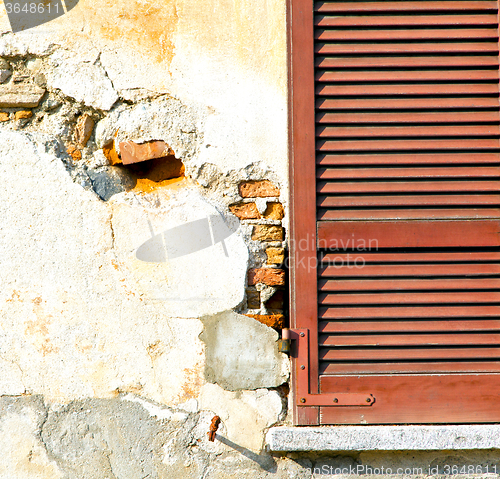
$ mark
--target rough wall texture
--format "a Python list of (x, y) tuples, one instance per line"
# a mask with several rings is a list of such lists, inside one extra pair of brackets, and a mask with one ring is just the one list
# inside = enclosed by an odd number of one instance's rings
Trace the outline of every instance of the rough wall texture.
[[(0, 5), (0, 285), (0, 479), (70, 478), (317, 478), (330, 465), (443, 463), (448, 460), (494, 465), (497, 455), (368, 455), (338, 456), (304, 455), (273, 456), (265, 450), (264, 435), (269, 426), (288, 423), (288, 359), (275, 348), (280, 329), (286, 325), (286, 303), (287, 165), (285, 1), (279, 0), (133, 0), (80, 1), (67, 15), (25, 32), (12, 34), (4, 9)], [(207, 431), (215, 414), (222, 420), (214, 443), (208, 441)]]

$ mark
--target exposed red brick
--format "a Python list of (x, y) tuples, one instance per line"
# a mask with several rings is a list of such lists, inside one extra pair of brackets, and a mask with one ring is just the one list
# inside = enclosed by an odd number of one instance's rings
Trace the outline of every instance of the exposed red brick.
[(279, 286), (285, 284), (285, 274), (284, 270), (280, 269), (268, 268), (258, 268), (254, 269), (250, 269), (248, 272), (248, 285), (255, 285), (259, 283), (265, 284), (269, 286)]
[(285, 318), (283, 314), (258, 315), (247, 314), (247, 316), (251, 317), (256, 320), (266, 325), (275, 329), (283, 329), (285, 326)]
[(267, 197), (278, 197), (280, 194), (280, 190), (268, 180), (263, 180), (261, 181), (245, 181), (239, 184), (239, 191), (240, 195), (244, 198)]
[(261, 303), (260, 292), (253, 289), (248, 289), (246, 290), (247, 302), (247, 308), (250, 309), (260, 309), (261, 305)]
[(284, 262), (285, 258), (285, 252), (284, 248), (272, 247), (270, 247), (266, 249), (267, 259), (267, 264), (281, 264)]
[(121, 158), (124, 165), (136, 163), (158, 158), (175, 155), (170, 147), (164, 141), (153, 141), (141, 144), (138, 144), (132, 141), (119, 142)]
[(9, 114), (5, 112), (0, 112), (0, 122), (4, 122), (9, 121)]
[(242, 220), (247, 219), (258, 219), (261, 217), (259, 212), (255, 203), (241, 203), (232, 205), (229, 207), (231, 212), (236, 216)]
[(284, 237), (284, 232), (283, 228), (279, 226), (261, 225), (256, 225), (253, 230), (252, 236), (252, 240), (261, 241), (283, 241)]
[(24, 111), (19, 111), (15, 112), (15, 119), (17, 120), (24, 119), (28, 119), (32, 117), (33, 115), (33, 113), (31, 111), (27, 110), (22, 110)]
[(272, 203), (268, 203), (267, 207), (264, 213), (264, 217), (267, 219), (278, 220), (282, 220), (284, 217), (284, 209), (281, 203), (277, 202), (270, 202)]

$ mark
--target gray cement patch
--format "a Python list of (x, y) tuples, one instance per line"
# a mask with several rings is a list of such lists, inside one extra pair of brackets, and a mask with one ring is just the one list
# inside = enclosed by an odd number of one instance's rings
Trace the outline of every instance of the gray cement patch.
[(274, 330), (251, 318), (230, 311), (202, 318), (205, 328), (199, 338), (206, 343), (206, 357), (205, 374), (207, 381), (218, 384), (223, 388), (230, 391), (276, 387), (284, 383), (287, 378), (286, 369), (287, 359), (285, 355), (278, 352), (276, 342), (279, 336)]

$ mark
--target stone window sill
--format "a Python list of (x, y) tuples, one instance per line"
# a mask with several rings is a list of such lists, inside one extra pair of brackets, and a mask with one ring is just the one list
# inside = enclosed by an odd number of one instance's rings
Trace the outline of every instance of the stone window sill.
[(276, 452), (307, 451), (370, 451), (447, 450), (483, 450), (500, 449), (500, 425), (415, 425), (393, 426), (334, 426), (312, 427), (276, 427), (269, 430), (266, 437), (266, 441), (270, 451)]

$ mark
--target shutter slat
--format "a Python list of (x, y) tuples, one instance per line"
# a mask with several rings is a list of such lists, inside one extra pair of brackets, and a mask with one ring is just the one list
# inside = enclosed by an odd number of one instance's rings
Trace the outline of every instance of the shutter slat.
[(456, 67), (469, 67), (486, 66), (484, 67), (498, 66), (499, 62), (498, 56), (483, 56), (479, 55), (463, 56), (432, 56), (385, 57), (318, 57), (316, 61), (316, 66), (323, 69), (334, 68), (400, 68), (404, 67), (415, 68)]
[(457, 136), (461, 137), (472, 136), (500, 136), (500, 125), (481, 125), (479, 126), (465, 125), (463, 126), (404, 126), (382, 127), (371, 127), (367, 126), (363, 127), (319, 127), (317, 130), (317, 137), (322, 138), (342, 138), (357, 137), (361, 138), (394, 137), (420, 137), (439, 136), (444, 137)]
[(475, 195), (425, 195), (413, 196), (409, 195), (389, 196), (360, 196), (318, 197), (318, 207), (323, 208), (356, 207), (388, 207), (409, 206), (413, 207), (430, 206), (464, 206), (469, 205), (473, 206), (490, 205), (500, 205), (500, 195), (487, 195), (477, 194)]
[(347, 361), (394, 360), (407, 361), (413, 359), (431, 360), (454, 359), (500, 359), (500, 348), (443, 348), (413, 349), (409, 348), (393, 349), (380, 349), (334, 350), (320, 350), (320, 356), (321, 360), (332, 361), (339, 361), (343, 360)]
[[(461, 278), (457, 279), (395, 279), (369, 280), (365, 279), (359, 280), (345, 280), (341, 281), (329, 280), (319, 282), (319, 291), (400, 291), (423, 290), (477, 290), (500, 289), (500, 279), (490, 278), (480, 278), (468, 279)], [(357, 255), (353, 255), (355, 260)]]
[(345, 193), (390, 193), (433, 192), (443, 193), (448, 192), (498, 192), (500, 189), (500, 181), (426, 181), (404, 182), (355, 182), (344, 183), (322, 182), (318, 183), (318, 193), (334, 193), (338, 194)]
[(496, 14), (484, 14), (482, 15), (411, 15), (389, 16), (333, 16), (319, 15), (315, 17), (315, 25), (319, 27), (392, 27), (406, 26), (410, 27), (421, 26), (447, 26), (470, 25), (498, 25), (498, 18)]
[[(321, 113), (316, 116), (316, 122), (323, 124), (360, 124), (364, 123), (369, 124), (394, 123), (398, 124), (413, 123), (428, 123), (436, 125), (442, 123), (481, 123), (498, 122), (500, 118), (498, 112), (489, 112), (473, 111), (465, 112), (461, 111), (459, 112), (427, 112), (423, 113), (419, 112), (405, 113), (396, 112), (384, 113)], [(498, 124), (494, 126), (498, 128)], [(397, 159), (393, 157), (393, 161)]]
[(322, 319), (393, 319), (416, 318), (461, 318), (484, 317), (498, 317), (500, 314), (500, 306), (481, 305), (481, 306), (398, 306), (387, 308), (368, 307), (336, 308), (319, 308), (319, 317)]
[(450, 97), (452, 98), (436, 98), (428, 99), (424, 98), (410, 99), (393, 98), (373, 99), (317, 99), (317, 108), (321, 110), (339, 109), (344, 110), (348, 110), (357, 109), (361, 110), (376, 109), (382, 110), (403, 109), (411, 109), (409, 110), (424, 109), (432, 110), (441, 109), (498, 108), (498, 98)]
[[(473, 167), (423, 167), (407, 168), (403, 167), (397, 168), (358, 168), (354, 169), (344, 168), (317, 168), (317, 178), (325, 180), (332, 179), (378, 179), (383, 178), (387, 179), (404, 178), (446, 178), (463, 177), (467, 178), (474, 177), (500, 177), (500, 167), (486, 166), (477, 166)], [(499, 129), (499, 126), (495, 126), (494, 129)], [(358, 129), (353, 129), (357, 134)], [(358, 136), (356, 133), (351, 136)], [(440, 127), (434, 127), (439, 130)], [(378, 128), (373, 129), (378, 131)], [(425, 127), (426, 129), (432, 127)]]
[(370, 12), (408, 12), (431, 11), (441, 12), (450, 11), (469, 11), (492, 10), (496, 11), (498, 7), (497, 2), (493, 1), (444, 1), (440, 2), (436, 1), (403, 1), (395, 2), (387, 1), (385, 2), (315, 2), (315, 11), (322, 13), (347, 13)]
[(319, 142), (317, 146), (319, 151), (373, 151), (396, 150), (434, 150), (438, 149), (443, 150), (484, 149), (496, 149), (500, 147), (499, 139), (442, 139), (394, 140), (373, 140), (351, 141), (327, 141)]
[(410, 334), (358, 335), (320, 335), (319, 340), (320, 347), (383, 347), (406, 346), (487, 346), (500, 346), (500, 334), (486, 333), (455, 333), (451, 334)]
[(358, 322), (354, 321), (346, 322), (337, 321), (319, 322), (319, 331), (322, 333), (378, 333), (383, 332), (387, 333), (424, 332), (442, 332), (440, 333), (469, 331), (482, 332), (496, 332), (500, 331), (500, 320), (462, 320), (458, 321), (454, 320), (438, 321), (368, 321)]
[(355, 30), (324, 30), (317, 28), (315, 32), (315, 39), (322, 41), (371, 41), (382, 40), (389, 41), (394, 40), (398, 41), (415, 40), (444, 40), (448, 41), (452, 39), (494, 39), (499, 37), (498, 28), (488, 28), (452, 29), (448, 28), (444, 29), (377, 29), (367, 30), (363, 29)]
[(500, 303), (500, 292), (476, 292), (472, 294), (469, 292), (428, 292), (422, 293), (412, 292), (396, 293), (392, 292), (386, 293), (381, 292), (372, 294), (321, 294), (319, 300), (319, 304), (324, 305), (349, 305), (351, 304), (362, 305), (417, 304), (432, 304), (455, 303), (465, 303), (469, 304), (478, 303)]
[(404, 165), (435, 164), (496, 163), (500, 161), (500, 152), (486, 153), (470, 152), (472, 153), (432, 153), (424, 154), (420, 153), (390, 154), (347, 154), (341, 155), (332, 154), (318, 155), (316, 160), (318, 165), (326, 166), (337, 165), (395, 165), (399, 164)]
[(498, 81), (499, 77), (499, 73), (497, 69), (493, 70), (441, 70), (430, 71), (424, 70), (394, 71), (321, 71), (316, 74), (316, 82), (385, 82), (412, 81), (416, 82), (423, 81), (463, 81), (486, 80)]
[(409, 54), (424, 53), (494, 53), (499, 51), (499, 47), (498, 42), (480, 42), (474, 43), (458, 42), (456, 43), (399, 43), (349, 44), (316, 43), (315, 52), (322, 55), (353, 54), (357, 55), (366, 54), (411, 53)]
[[(375, 265), (367, 264), (362, 267), (356, 267), (352, 264), (347, 266), (328, 266), (319, 269), (319, 277), (363, 277), (372, 276), (390, 277), (405, 276), (409, 277), (422, 276), (473, 276), (500, 275), (500, 263), (492, 264), (454, 264), (414, 264), (410, 265), (402, 264)], [(355, 255), (362, 258), (362, 253)]]
[(368, 363), (349, 363), (343, 362), (331, 363), (323, 363), (320, 367), (320, 374), (325, 375), (333, 375), (340, 374), (344, 375), (353, 374), (371, 374), (412, 373), (446, 372), (450, 373), (457, 372), (500, 372), (500, 361), (479, 361), (465, 362), (461, 361), (443, 362), (409, 362), (399, 361), (395, 363), (372, 362)]
[[(500, 279), (490, 278), (482, 278), (466, 279), (462, 278), (454, 279), (444, 279), (439, 279), (376, 279), (348, 280), (338, 281), (332, 280), (320, 281), (318, 285), (319, 291), (401, 291), (424, 290), (447, 290), (454, 289), (467, 290), (490, 289), (500, 289)], [(353, 255), (354, 261), (357, 257), (356, 254)]]
[(370, 221), (379, 219), (386, 220), (400, 220), (423, 219), (470, 219), (493, 218), (500, 218), (500, 209), (472, 209), (438, 209), (432, 210), (428, 209), (404, 210), (369, 210), (365, 211), (349, 210), (342, 210), (338, 211), (332, 210), (319, 210), (318, 217), (319, 220), (333, 220), (338, 221), (363, 220)]
[[(357, 251), (357, 255), (362, 257), (366, 263), (375, 263), (379, 264), (384, 262), (393, 263), (437, 263), (478, 262), (500, 262), (500, 251), (466, 251), (451, 252), (447, 251), (431, 252), (425, 250), (414, 253), (383, 252)], [(347, 260), (352, 256), (352, 252), (347, 252), (340, 251), (332, 253), (319, 254), (319, 259), (322, 264), (326, 264), (336, 261), (340, 259)]]
[(316, 91), (317, 95), (324, 96), (385, 96), (408, 95), (450, 95), (454, 94), (459, 95), (490, 94), (498, 94), (498, 82), (495, 84), (466, 84), (423, 84), (401, 85), (335, 85), (319, 86)]

